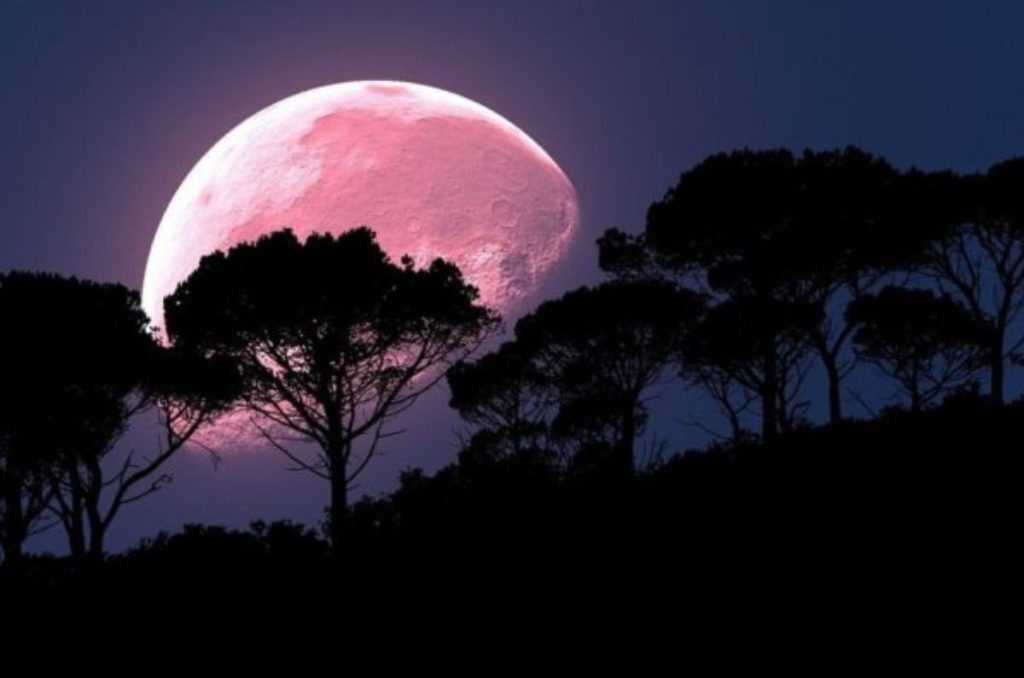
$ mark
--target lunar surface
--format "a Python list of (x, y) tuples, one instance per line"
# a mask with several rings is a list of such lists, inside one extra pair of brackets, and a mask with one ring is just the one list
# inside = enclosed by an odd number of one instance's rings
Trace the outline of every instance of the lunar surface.
[(485, 107), (460, 96), (423, 85), (383, 81), (359, 81), (326, 86), (291, 96), (253, 115), (224, 136), (197, 163), (173, 197), (161, 221), (148, 260), (142, 295), (143, 306), (157, 327), (162, 327), (164, 297), (195, 269), (201, 256), (288, 226), (301, 238), (315, 232), (338, 233), (364, 224), (375, 230), (382, 246), (394, 261), (409, 253), (420, 266), (439, 256), (453, 261), (481, 292), (481, 301), (505, 315), (515, 312), (564, 252), (578, 225), (578, 202), (571, 182), (547, 153), (512, 123)]

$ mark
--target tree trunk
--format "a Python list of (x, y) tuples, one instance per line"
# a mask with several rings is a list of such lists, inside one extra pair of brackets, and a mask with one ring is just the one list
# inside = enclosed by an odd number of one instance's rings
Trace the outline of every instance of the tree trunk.
[(733, 407), (729, 407), (727, 410), (727, 416), (729, 421), (732, 437), (732, 441), (738, 443), (743, 437), (743, 428), (738, 414)]
[(66, 525), (69, 549), (72, 561), (79, 563), (85, 558), (86, 554), (85, 531), (82, 515), (80, 507), (73, 507), (70, 512)]
[(100, 512), (98, 505), (91, 502), (87, 507), (89, 522), (89, 535), (88, 554), (89, 558), (95, 561), (102, 560), (104, 554), (105, 536), (109, 522), (105, 522)]
[(65, 523), (72, 561), (77, 564), (81, 564), (86, 555), (85, 526), (82, 485), (80, 477), (75, 466), (71, 465), (67, 470), (71, 494), (70, 504), (67, 508), (69, 514)]
[(91, 560), (97, 561), (102, 560), (104, 554), (105, 532), (105, 528), (101, 526), (90, 530), (88, 555)]
[(777, 412), (779, 420), (779, 429), (782, 433), (787, 434), (791, 433), (793, 429), (793, 422), (788, 402), (784, 395), (784, 387), (780, 384), (777, 390), (778, 407)]
[(989, 360), (990, 366), (990, 371), (991, 389), (990, 387), (991, 398), (994, 403), (1000, 405), (1004, 403), (1005, 378), (1005, 366), (1003, 356), (1003, 350), (1002, 341), (1001, 337), (990, 350)]
[(8, 525), (3, 534), (2, 544), (4, 557), (4, 563), (9, 570), (17, 570), (23, 560), (23, 546), (24, 538), (17, 534), (16, 529)]
[(631, 401), (628, 406), (623, 410), (620, 437), (616, 452), (616, 458), (613, 463), (616, 475), (622, 478), (628, 478), (633, 476), (635, 472), (635, 457), (636, 417), (635, 404)]
[(108, 516), (104, 517), (101, 508), (101, 499), (103, 484), (103, 477), (99, 462), (99, 455), (88, 458), (89, 476), (89, 481), (86, 493), (85, 507), (89, 528), (89, 546), (88, 553), (90, 558), (96, 561), (102, 560), (104, 552), (105, 535), (111, 521), (119, 509), (121, 504), (109, 506)]
[(764, 371), (761, 396), (762, 406), (762, 439), (766, 442), (775, 438), (779, 419), (778, 412), (778, 370), (774, 336), (765, 340), (763, 348)]
[(341, 555), (347, 531), (348, 517), (348, 489), (344, 461), (338, 465), (332, 464), (330, 485), (331, 489), (329, 514), (330, 524), (331, 553), (337, 560)]
[(911, 399), (911, 412), (917, 413), (921, 411), (922, 407), (922, 399), (920, 391), (919, 380), (915, 372), (915, 374), (911, 383), (910, 393)]
[(834, 426), (840, 423), (842, 419), (841, 398), (841, 380), (836, 358), (829, 353), (825, 353), (822, 357), (826, 371), (828, 385), (829, 417), (830, 424)]
[(3, 490), (4, 512), (4, 524), (1, 536), (6, 568), (13, 570), (18, 569), (23, 559), (23, 544), (27, 536), (27, 530), (25, 525), (20, 488), (16, 480), (9, 478), (4, 484)]
[[(351, 449), (351, 441), (345, 438), (339, 412), (326, 395), (323, 400), (328, 426), (327, 438), (324, 451), (327, 458), (330, 483), (329, 531), (331, 555), (339, 562), (345, 545), (348, 522), (348, 485), (347, 466)], [(328, 393), (325, 386), (324, 393)]]

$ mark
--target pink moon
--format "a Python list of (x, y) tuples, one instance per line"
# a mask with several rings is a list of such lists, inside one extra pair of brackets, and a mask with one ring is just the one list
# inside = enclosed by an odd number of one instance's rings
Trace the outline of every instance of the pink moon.
[(517, 312), (548, 271), (556, 265), (578, 228), (579, 211), (575, 188), (553, 159), (523, 131), (490, 109), (456, 94), (424, 85), (387, 81), (355, 81), (320, 87), (286, 98), (249, 117), (219, 140), (195, 165), (171, 200), (157, 230), (148, 259), (142, 294), (143, 307), (157, 327), (163, 327), (163, 299), (197, 267), (200, 257), (288, 226), (301, 238), (315, 232), (338, 233), (364, 224), (376, 231), (380, 244), (394, 261), (409, 253), (420, 266), (438, 256), (453, 261), (480, 291), (480, 300), (506, 316)]

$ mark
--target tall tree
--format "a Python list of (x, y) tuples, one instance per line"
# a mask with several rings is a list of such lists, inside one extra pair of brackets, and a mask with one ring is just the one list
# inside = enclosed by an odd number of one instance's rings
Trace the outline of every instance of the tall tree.
[(733, 438), (743, 438), (738, 408), (732, 399), (738, 384), (740, 395), (754, 393), (767, 412), (762, 412), (762, 421), (770, 421), (784, 433), (792, 430), (806, 405), (798, 397), (806, 374), (808, 328), (816, 327), (819, 321), (819, 308), (814, 305), (774, 300), (764, 301), (743, 296), (721, 302), (710, 309), (704, 318), (684, 340), (682, 352), (682, 374), (706, 387), (729, 419)]
[[(828, 384), (830, 420), (842, 419), (840, 382), (849, 369), (845, 349), (851, 330), (843, 321), (841, 301), (861, 294), (895, 260), (891, 251), (879, 246), (879, 236), (896, 173), (885, 161), (852, 147), (841, 151), (805, 152), (799, 159), (786, 150), (736, 152), (711, 156), (681, 176), (677, 185), (649, 209), (644, 233), (634, 237), (612, 229), (599, 240), (601, 267), (619, 277), (651, 276), (676, 280), (681, 284), (709, 292), (716, 301), (741, 300), (763, 305), (817, 306), (817, 322), (799, 328), (808, 340), (799, 350), (815, 352), (823, 365)], [(786, 392), (779, 368), (797, 347), (785, 339), (792, 328), (777, 327), (777, 337), (759, 334), (763, 388), (758, 392), (762, 403), (762, 436), (769, 437), (785, 422), (786, 414), (771, 395)], [(702, 373), (715, 398), (722, 395), (721, 369)]]
[[(147, 356), (134, 365), (137, 380), (127, 392), (102, 384), (81, 385), (68, 393), (67, 411), (74, 414), (73, 420), (66, 422), (64, 440), (57, 445), (57, 464), (52, 467), (52, 507), (67, 531), (72, 555), (98, 559), (103, 555), (106, 537), (113, 522), (125, 507), (158, 491), (171, 482), (172, 476), (164, 471), (168, 462), (191, 441), (197, 432), (226, 410), (237, 395), (237, 371), (226, 361), (184, 354), (180, 351), (154, 346)], [(117, 444), (133, 419), (155, 416), (160, 433), (156, 449), (142, 456), (132, 451), (118, 455)]]
[(490, 447), (496, 447), (502, 455), (517, 455), (546, 446), (549, 422), (557, 400), (547, 376), (541, 371), (521, 345), (511, 341), (503, 344), (496, 350), (472, 362), (464, 361), (454, 365), (447, 375), (447, 381), (451, 395), (449, 405), (480, 434), (488, 431)]
[[(349, 487), (376, 454), (380, 441), (396, 432), (388, 425), (443, 376), (447, 368), (473, 351), (497, 327), (497, 316), (476, 303), (477, 290), (464, 282), (456, 266), (439, 259), (419, 269), (406, 257), (399, 266), (392, 263), (366, 227), (337, 235), (312, 235), (303, 243), (287, 230), (203, 258), (197, 270), (164, 302), (167, 331), (175, 346), (238, 362), (245, 385), (241, 404), (252, 413), (265, 438), (299, 467), (329, 481), (331, 493), (330, 516), (332, 544), (340, 550), (348, 517)], [(285, 446), (281, 432), (289, 432), (315, 444), (313, 455)]]
[(610, 448), (612, 468), (623, 474), (633, 473), (635, 440), (642, 430), (650, 390), (665, 380), (678, 359), (682, 338), (703, 312), (703, 296), (658, 281), (607, 282), (596, 287), (577, 289), (556, 300), (546, 302), (518, 322), (515, 329), (516, 343), (530, 358), (537, 373), (545, 376), (556, 395), (558, 407), (552, 425), (564, 435), (582, 438), (594, 436), (607, 442)]
[(887, 287), (875, 295), (864, 296), (850, 304), (846, 313), (848, 320), (856, 329), (854, 336), (855, 348), (862, 358), (879, 366), (884, 373), (897, 381), (907, 396), (912, 411), (918, 411), (932, 403), (941, 395), (972, 377), (984, 363), (992, 329), (987, 323), (979, 322), (970, 312), (947, 295), (937, 296), (931, 290)]
[[(0, 392), (0, 549), (3, 553), (5, 564), (16, 569), (22, 561), (24, 543), (41, 525), (50, 496), (46, 479), (44, 460), (37, 454), (33, 444), (32, 431), (48, 413), (33, 408), (32, 404), (37, 401), (31, 394), (17, 388), (7, 377)], [(0, 338), (4, 356), (11, 345)], [(4, 296), (0, 287), (0, 299)]]
[[(96, 303), (84, 308), (82, 302), (112, 298), (115, 286), (94, 285), (52, 275), (11, 272), (0, 277), (0, 322), (5, 330), (0, 335), (0, 356), (4, 378), (0, 392), (0, 451), (3, 457), (5, 548), (8, 559), (17, 559), (32, 522), (39, 519), (54, 497), (53, 477), (64, 452), (73, 443), (83, 442), (75, 436), (99, 409), (89, 398), (78, 396), (86, 374), (94, 374), (97, 367), (88, 351), (95, 336), (81, 321), (93, 322), (90, 312), (96, 310)], [(122, 328), (99, 325), (99, 331), (115, 335)], [(91, 407), (87, 414), (80, 409), (82, 403)]]
[(911, 230), (926, 237), (919, 268), (944, 293), (951, 295), (980, 322), (990, 325), (993, 331), (986, 353), (992, 399), (999, 404), (1005, 400), (1006, 362), (1024, 348), (1024, 333), (1019, 322), (1024, 304), (1024, 157), (995, 164), (984, 175), (958, 176), (948, 172), (927, 174), (917, 171), (908, 173), (904, 181), (903, 201), (907, 207), (907, 222), (925, 227)]
[(800, 185), (794, 210), (794, 222), (782, 246), (787, 252), (789, 289), (785, 295), (791, 303), (815, 305), (819, 310), (818, 321), (807, 326), (807, 336), (823, 368), (826, 378), (830, 422), (834, 424), (842, 419), (842, 381), (853, 367), (856, 354), (850, 355), (847, 346), (853, 330), (844, 313), (845, 304), (875, 289), (892, 273), (905, 269), (913, 251), (895, 235), (890, 216), (899, 175), (886, 160), (849, 146), (842, 151), (804, 152), (797, 162)]
[[(205, 361), (162, 349), (151, 335), (137, 293), (117, 284), (104, 284), (47, 274), (9, 273), (0, 284), (0, 317), (9, 329), (4, 333), (5, 399), (16, 404), (17, 422), (5, 417), (19, 438), (16, 453), (31, 459), (37, 473), (45, 479), (48, 506), (66, 530), (72, 555), (79, 559), (88, 554), (101, 557), (108, 528), (123, 507), (159, 489), (168, 479), (161, 468), (229, 396), (219, 397), (231, 383), (231, 370), (219, 370), (200, 387), (198, 371), (211, 369)], [(142, 458), (133, 453), (114, 455), (116, 444), (134, 416), (147, 411), (157, 412), (166, 435), (166, 445), (155, 454)]]

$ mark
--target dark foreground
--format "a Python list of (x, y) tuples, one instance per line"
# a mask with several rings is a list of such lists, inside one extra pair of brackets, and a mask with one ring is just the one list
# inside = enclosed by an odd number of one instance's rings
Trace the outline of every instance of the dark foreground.
[(256, 524), (247, 532), (193, 525), (174, 535), (161, 535), (131, 551), (77, 566), (65, 559), (33, 556), (19, 573), (6, 569), (0, 577), (0, 600), (40, 607), (53, 601), (152, 601), (156, 605), (203, 603), (205, 607), (236, 600), (317, 604), (343, 599), (349, 610), (428, 597), (435, 603), (467, 602), (485, 607), (536, 602), (555, 607), (575, 599), (598, 605), (615, 601), (654, 602), (671, 593), (697, 603), (769, 598), (784, 606), (801, 599), (819, 605), (906, 606), (919, 612), (1002, 604), (1020, 533), (1020, 463), (1024, 402), (998, 408), (969, 399), (916, 415), (894, 411), (872, 421), (798, 431), (768, 446), (747, 443), (681, 455), (631, 478), (611, 477), (596, 467), (559, 471), (532, 455), (499, 459), (468, 456), (432, 477), (408, 473), (396, 494), (356, 506), (343, 555), (332, 560), (326, 543), (312, 530), (294, 524)]

